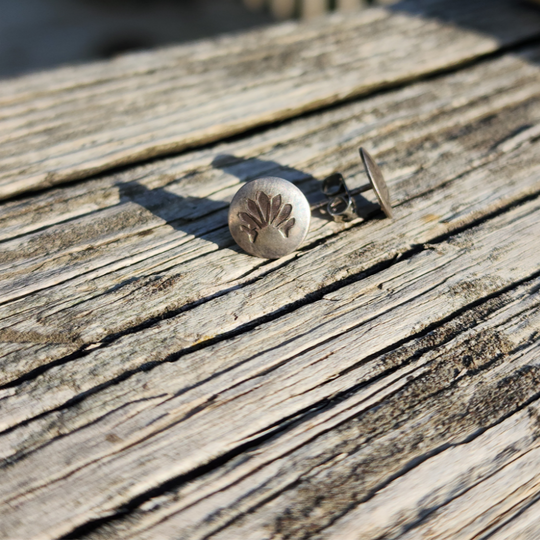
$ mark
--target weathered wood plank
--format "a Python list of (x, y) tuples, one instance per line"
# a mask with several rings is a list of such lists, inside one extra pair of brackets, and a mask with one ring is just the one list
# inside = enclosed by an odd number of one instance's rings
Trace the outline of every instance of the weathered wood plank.
[[(226, 207), (227, 201), (218, 201), (216, 196), (227, 187), (232, 189), (239, 184), (230, 175), (240, 175), (241, 182), (259, 174), (275, 173), (281, 163), (288, 178), (298, 181), (309, 176), (308, 172), (293, 172), (286, 165), (307, 165), (324, 175), (338, 165), (355, 175), (359, 171), (356, 157), (348, 154), (349, 141), (356, 131), (359, 141), (369, 142), (372, 136), (375, 144), (385, 131), (407, 124), (415, 114), (419, 123), (419, 135), (429, 130), (428, 120), (439, 121), (434, 111), (438, 105), (443, 114), (455, 113), (452, 121), (466, 123), (469, 115), (480, 115), (482, 110), (496, 109), (512, 102), (517, 103), (536, 94), (537, 72), (529, 66), (505, 57), (494, 63), (490, 62), (447, 79), (442, 79), (438, 85), (414, 85), (397, 94), (406, 103), (400, 104), (393, 93), (290, 124), (280, 129), (273, 129), (235, 144), (228, 144), (189, 154), (180, 158), (152, 164), (85, 184), (54, 191), (37, 198), (2, 204), (0, 239), (5, 240), (64, 221), (115, 205), (128, 198), (141, 200), (150, 195), (143, 190), (166, 188), (171, 195), (164, 209), (155, 194), (152, 203), (165, 219), (190, 220), (206, 217), (209, 196), (214, 195), (209, 211)], [(221, 166), (228, 175), (223, 176), (208, 167), (219, 153), (238, 156), (238, 164), (233, 160)], [(342, 131), (340, 143), (346, 146), (338, 153), (335, 148), (326, 148), (321, 133), (335, 137)], [(197, 212), (191, 206), (175, 204), (174, 194), (197, 203)], [(527, 63), (538, 63), (538, 52), (534, 50), (520, 57)], [(316, 145), (323, 155), (317, 160), (310, 147)], [(299, 141), (303, 137), (307, 138), (304, 148)], [(256, 156), (269, 161), (257, 161)], [(242, 159), (252, 159), (247, 163), (242, 163)], [(316, 126), (322, 124), (319, 134)], [(426, 105), (421, 101), (427, 99)]]
[[(347, 512), (354, 503), (369, 499), (402, 473), (406, 478), (425, 480), (424, 495), (446, 496), (442, 509), (451, 501), (460, 502), (460, 494), (482, 481), (488, 481), (492, 473), (538, 446), (538, 431), (534, 415), (539, 403), (499, 425), (499, 419), (503, 419), (538, 391), (529, 385), (525, 373), (532, 368), (519, 369), (537, 355), (538, 343), (529, 351), (530, 342), (518, 352), (513, 347), (530, 336), (532, 314), (538, 322), (538, 300), (530, 296), (539, 286), (535, 281), (465, 312), (440, 327), (387, 353), (370, 357), (367, 366), (357, 361), (355, 381), (348, 392), (338, 393), (314, 411), (307, 410), (290, 423), (285, 419), (274, 437), (259, 442), (236, 458), (189, 482), (179, 482), (179, 488), (149, 500), (133, 515), (101, 530), (93, 538), (133, 538), (170, 537), (173, 531), (182, 531), (185, 538), (203, 538), (225, 527), (225, 539), (250, 531), (250, 538), (267, 538), (270, 532), (288, 534), (293, 539), (315, 531), (325, 522)], [(451, 482), (437, 495), (433, 483), (445, 484), (440, 475), (420, 475), (414, 468), (442, 453), (443, 473), (460, 481), (459, 489), (452, 489)], [(481, 469), (465, 460), (459, 467), (448, 468), (454, 449), (460, 448), (484, 462)], [(400, 517), (403, 531), (419, 520), (419, 508), (435, 512), (432, 499)], [(491, 392), (500, 393), (507, 390), (511, 393), (494, 408), (485, 406), (485, 400)], [(505, 453), (490, 450), (477, 453), (478, 444), (483, 448), (487, 439), (510, 450)], [(389, 504), (391, 510), (409, 502), (406, 492)], [(481, 441), (473, 441), (491, 426), (495, 429)], [(470, 507), (470, 514), (482, 515), (483, 507)], [(394, 525), (382, 515), (380, 523), (390, 529)], [(340, 348), (340, 357), (355, 353)], [(451, 526), (463, 525), (464, 519), (451, 522)], [(495, 523), (502, 509), (490, 516)], [(359, 523), (356, 532), (367, 530)]]
[[(533, 47), (516, 55), (485, 59), (474, 66), (349, 103), (229, 142), (1, 204), (0, 268), (2, 295), (0, 305), (1, 374), (0, 405), (0, 536), (54, 539), (62, 535), (103, 539), (208, 538), (430, 538), (525, 537), (537, 533), (533, 517), (539, 498), (540, 269), (539, 50)], [(361, 201), (362, 218), (342, 226), (316, 216), (306, 246), (289, 258), (269, 263), (248, 257), (233, 246), (226, 227), (227, 205), (240, 183), (263, 173), (281, 174), (299, 184), (312, 202), (318, 199), (319, 179), (338, 168), (356, 185), (364, 183), (356, 153), (361, 144), (373, 149), (391, 182), (399, 220), (374, 220), (373, 198)], [(53, 107), (63, 82), (58, 71), (48, 91), (21, 99), (35, 104), (32, 142), (40, 152), (40, 127), (57, 120), (45, 113), (47, 99)], [(119, 78), (110, 65), (110, 78), (96, 95), (94, 78), (104, 66), (88, 66), (88, 102), (109, 103), (111, 87), (141, 83)], [(300, 38), (287, 27), (276, 30), (275, 42), (290, 40), (300, 47), (307, 33), (335, 44), (335, 28), (308, 27)], [(224, 70), (207, 79), (216, 85), (232, 67), (234, 38), (223, 43)], [(496, 46), (515, 42), (515, 30), (504, 30), (488, 17), (484, 23), (494, 31)], [(191, 48), (208, 70), (218, 57), (207, 42)], [(156, 96), (170, 86), (164, 65), (155, 72)], [(470, 16), (481, 4), (455, 2), (457, 16)], [(452, 4), (435, 0), (418, 4), (424, 14)], [(56, 110), (60, 127), (74, 102)], [(349, 24), (342, 41), (351, 44), (354, 24)], [(130, 58), (123, 58), (115, 66), (127, 70)], [(347, 51), (341, 59), (352, 69)]]
[(511, 517), (515, 518), (500, 528), (496, 527), (490, 537), (494, 540), (502, 540), (510, 538), (518, 540), (528, 540), (540, 537), (540, 530), (538, 516), (539, 508), (536, 496), (534, 501), (531, 501), (530, 506), (525, 508), (522, 513)]
[[(7, 535), (23, 529), (28, 536), (54, 537), (89, 519), (108, 514), (115, 507), (165, 481), (193, 470), (257, 437), (274, 426), (358, 384), (366, 383), (381, 366), (370, 359), (398, 343), (412, 338), (422, 330), (481, 299), (537, 272), (540, 267), (540, 251), (530, 245), (540, 239), (538, 220), (540, 201), (535, 199), (363, 280), (345, 287), (256, 330), (160, 366), (148, 373), (141, 373), (133, 379), (111, 388), (121, 396), (122, 406), (103, 395), (90, 411), (91, 416), (97, 404), (101, 418), (36, 450), (4, 470), (4, 481), (0, 489), (0, 498), (11, 506), (1, 521)], [(537, 307), (518, 328), (513, 320), (510, 332), (494, 344), (495, 350), (486, 360), (516, 350), (511, 366), (505, 363), (496, 366), (503, 378), (520, 366), (525, 370), (537, 360), (538, 333), (540, 312)], [(3, 397), (4, 410), (9, 417), (37, 400), (27, 388), (23, 394)], [(116, 347), (92, 353), (77, 365), (80, 371), (84, 363), (97, 372), (104, 367), (100, 357), (110, 360), (118, 355)], [(47, 375), (57, 394), (70, 392), (75, 380), (60, 383), (61, 374), (53, 370)], [(517, 400), (522, 403), (537, 393), (537, 386), (528, 382)], [(135, 351), (129, 340), (139, 336), (129, 336), (117, 345), (124, 350)], [(66, 489), (80, 495), (76, 500), (65, 501)], [(362, 401), (369, 397), (359, 390), (353, 395)], [(128, 474), (136, 466), (137, 478)], [(305, 324), (317, 319), (317, 327)], [(380, 283), (387, 292), (381, 296)], [(426, 375), (421, 368), (417, 376)], [(104, 439), (104, 433), (115, 435)]]
[[(291, 23), (259, 32), (168, 49), (161, 52), (130, 55), (114, 61), (22, 78), (2, 85), (0, 94), (0, 166), (0, 198), (92, 175), (110, 168), (221, 139), (227, 136), (421, 76), (462, 64), (512, 44), (538, 35), (540, 17), (510, 0), (459, 2), (452, 0), (401, 3), (394, 7), (365, 10), (355, 15), (339, 16), (312, 26), (301, 26)], [(455, 26), (464, 20), (473, 21), (473, 28)]]
[[(0, 395), (20, 394), (22, 398), (33, 401), (32, 407), (17, 407), (19, 417), (11, 417), (3, 406), (2, 425), (6, 428), (52, 407), (56, 407), (81, 393), (152, 361), (160, 361), (183, 350), (206, 342), (211, 343), (216, 334), (224, 336), (250, 322), (299, 301), (321, 288), (362, 273), (382, 261), (389, 260), (411, 249), (411, 244), (422, 244), (445, 232), (430, 216), (438, 215), (444, 220), (453, 215), (458, 216), (457, 223), (462, 224), (467, 212), (471, 218), (478, 217), (479, 204), (482, 208), (494, 196), (496, 204), (504, 194), (502, 184), (498, 193), (493, 193), (493, 185), (486, 184), (485, 179), (492, 178), (495, 171), (507, 186), (514, 181), (512, 171), (531, 179), (538, 188), (538, 166), (532, 161), (538, 154), (538, 144), (533, 144), (524, 154), (519, 153), (507, 162), (497, 160), (485, 169), (481, 168), (460, 179), (458, 183), (424, 199), (415, 199), (410, 212), (405, 212), (400, 222), (373, 222), (366, 228), (355, 228), (289, 262), (284, 269), (271, 272), (240, 288), (231, 288), (228, 294), (213, 299), (133, 336), (129, 348), (121, 338), (118, 344), (106, 346), (106, 350), (114, 350), (115, 362), (104, 361), (100, 369), (94, 369), (95, 357), (83, 358), (55, 369), (17, 388), (5, 389)], [(96, 305), (85, 325), (89, 332), (94, 324), (99, 329), (113, 323), (116, 313), (134, 309), (132, 300), (137, 291), (131, 287), (125, 301), (119, 304), (119, 310), (111, 312), (108, 301), (100, 310)], [(66, 394), (59, 392), (49, 395), (45, 381), (55, 379), (59, 389), (63, 378), (66, 382)], [(447, 195), (456, 188), (460, 190), (461, 206)], [(517, 170), (515, 163), (532, 163), (532, 171)], [(61, 313), (55, 313), (52, 319), (62, 328), (63, 319)], [(69, 310), (64, 319), (78, 317), (77, 311)], [(151, 297), (141, 294), (140, 300), (150, 306)], [(392, 247), (389, 237), (401, 247)], [(487, 192), (478, 188), (483, 185), (489, 186)], [(234, 252), (228, 259), (233, 266)], [(162, 343), (164, 333), (170, 337)], [(115, 302), (122, 302), (122, 296), (118, 296)], [(141, 318), (146, 313), (141, 306)], [(153, 340), (158, 340), (159, 348)]]
[[(219, 147), (216, 152), (237, 154), (238, 148), (264, 149), (263, 161), (233, 164), (222, 171), (207, 167), (217, 150), (167, 162), (151, 175), (146, 167), (127, 178), (142, 177), (141, 186), (157, 184), (157, 206), (150, 206), (156, 215), (140, 206), (152, 193), (145, 187), (125, 202), (111, 206), (111, 200), (118, 202), (123, 178), (112, 177), (94, 182), (95, 198), (105, 211), (85, 214), (78, 225), (72, 221), (4, 243), (6, 253), (11, 253), (4, 264), (8, 271), (18, 259), (20, 268), (10, 276), (4, 272), (5, 294), (28, 287), (25, 298), (1, 306), (3, 341), (18, 342), (3, 351), (3, 383), (10, 382), (43, 365), (170, 311), (211, 299), (211, 295), (231, 292), (228, 312), (242, 313), (236, 321), (228, 317), (203, 331), (192, 324), (191, 312), (178, 316), (174, 343), (163, 356), (242, 327), (245, 323), (286, 306), (327, 285), (408, 251), (412, 244), (421, 243), (538, 190), (535, 129), (522, 129), (540, 117), (537, 97), (539, 92), (535, 50), (520, 59), (503, 59), (345, 107), (313, 119), (302, 120), (239, 143)], [(226, 206), (240, 182), (229, 173), (233, 172), (243, 180), (266, 169), (275, 174), (278, 162), (299, 169), (282, 171), (310, 193), (319, 188), (306, 171), (320, 177), (338, 167), (361, 183), (356, 147), (368, 140), (378, 149), (393, 183), (394, 202), (404, 206), (399, 222), (372, 222), (353, 228), (329, 248), (336, 253), (334, 260), (321, 248), (286, 264), (287, 277), (279, 303), (273, 291), (284, 273), (270, 272), (284, 261), (270, 265), (227, 248), (233, 244), (226, 229)], [(81, 193), (79, 186), (58, 193), (51, 208), (53, 214), (76, 207)], [(340, 230), (336, 225), (317, 218), (308, 242), (313, 243)], [(181, 202), (196, 196), (199, 219), (184, 223), (174, 221), (178, 212), (189, 217), (194, 210)], [(52, 198), (45, 194), (28, 204), (27, 212), (40, 211)], [(176, 186), (167, 186), (180, 202), (160, 190), (162, 179), (181, 176)], [(46, 275), (59, 284), (34, 295), (28, 294), (47, 286)], [(196, 312), (209, 313), (224, 301), (217, 300)], [(434, 198), (421, 199), (422, 193), (444, 186)], [(395, 149), (393, 140), (411, 141), (406, 150)], [(372, 123), (359, 131), (359, 121), (373, 114)], [(41, 270), (31, 282), (27, 276), (31, 268)], [(234, 288), (256, 281), (243, 292)], [(470, 95), (456, 102), (455, 93)], [(306, 279), (306, 268), (318, 269)], [(77, 244), (74, 230), (84, 233)], [(449, 196), (457, 189), (459, 200)], [(124, 216), (116, 222), (110, 214)], [(204, 276), (195, 271), (202, 264)], [(287, 145), (279, 144), (288, 133)], [(501, 144), (493, 144), (493, 132)], [(193, 161), (201, 168), (193, 173)], [(204, 205), (212, 218), (205, 218)], [(271, 304), (263, 298), (273, 295)], [(165, 219), (173, 226), (162, 226)], [(36, 257), (28, 257), (37, 248)]]
[[(473, 538), (485, 532), (486, 526), (493, 525), (510, 509), (532, 493), (540, 493), (540, 479), (538, 473), (540, 462), (540, 452), (537, 429), (531, 416), (538, 413), (538, 408), (534, 407), (519, 415), (522, 425), (514, 426), (517, 419), (513, 418), (473, 442), (456, 447), (431, 459), (416, 470), (407, 473), (382, 490), (369, 502), (361, 506), (344, 520), (332, 526), (326, 535), (327, 539), (360, 540), (378, 537), (381, 533), (391, 538), (415, 539), (420, 538)], [(461, 506), (458, 520), (454, 514), (452, 522), (442, 519), (431, 519), (419, 530), (414, 527), (415, 517), (418, 521), (418, 508), (434, 508), (443, 506), (448, 500), (455, 502), (452, 506)], [(463, 527), (469, 521), (474, 521), (468, 528)], [(498, 502), (503, 508), (492, 508)], [(491, 515), (484, 515), (483, 511), (491, 511)], [(223, 538), (233, 538), (226, 535), (217, 535)], [(518, 449), (510, 448), (517, 442)], [(412, 526), (412, 531), (406, 531)]]
[[(538, 455), (538, 449), (529, 449), (523, 456), (513, 461), (490, 477), (481, 480), (473, 487), (458, 498), (446, 503), (428, 520), (401, 537), (405, 540), (428, 538), (436, 534), (439, 538), (466, 537), (473, 537), (480, 534), (491, 535), (505, 522), (515, 519), (511, 527), (504, 527), (503, 529), (513, 528), (517, 521), (521, 529), (529, 528), (528, 536), (520, 536), (515, 533), (506, 533), (506, 536), (500, 536), (502, 532), (489, 537), (522, 538), (535, 538), (534, 531), (538, 531), (537, 518), (535, 528), (520, 516), (521, 512), (539, 496), (540, 486)], [(508, 451), (508, 438), (499, 435), (500, 441), (505, 443)], [(536, 413), (536, 407), (527, 411), (529, 418)], [(531, 435), (536, 435), (533, 427)], [(485, 496), (489, 492), (489, 499)]]
[[(369, 412), (361, 413), (334, 432), (319, 436), (315, 441), (325, 449), (317, 451), (312, 441), (306, 444), (309, 450), (296, 448), (292, 459), (284, 453), (275, 462), (267, 460), (262, 471), (237, 464), (244, 474), (231, 474), (227, 481), (214, 475), (214, 485), (207, 481), (205, 494), (198, 494), (190, 488), (148, 502), (136, 517), (100, 531), (93, 538), (129, 537), (133, 538), (172, 537), (175, 531), (187, 531), (186, 538), (201, 538), (215, 532), (214, 537), (221, 540), (237, 538), (242, 534), (250, 534), (252, 538), (268, 538), (272, 534), (286, 533), (290, 538), (301, 538), (307, 533), (314, 538), (371, 539), (383, 534), (388, 538), (433, 538), (433, 524), (439, 538), (473, 538), (487, 526), (496, 524), (513, 503), (518, 505), (527, 494), (540, 489), (537, 472), (539, 452), (536, 427), (530, 417), (538, 411), (538, 404), (478, 436), (484, 430), (467, 426), (446, 439), (446, 444), (437, 448), (428, 438), (440, 440), (427, 418), (426, 405), (434, 405), (434, 398), (421, 405), (425, 417), (410, 414), (396, 430), (403, 440), (377, 434), (368, 442), (353, 442), (351, 425), (356, 423), (356, 435), (363, 439), (360, 428)], [(429, 513), (452, 504), (461, 506), (461, 512), (450, 521), (429, 519), (419, 512)], [(390, 452), (418, 445), (423, 438), (423, 445), (407, 456), (390, 456)], [(370, 499), (348, 515), (346, 507), (363, 498)], [(455, 407), (467, 407), (472, 399), (462, 395), (462, 400), (450, 404)], [(347, 518), (327, 529), (325, 525), (344, 512)], [(482, 514), (488, 504), (501, 503), (488, 517)], [(233, 476), (243, 484), (240, 489), (232, 484)], [(404, 427), (415, 430), (416, 442)], [(462, 530), (469, 520), (476, 522), (467, 530)], [(369, 445), (384, 454), (378, 457)], [(213, 523), (203, 523), (211, 515)], [(486, 490), (490, 488), (494, 489), (487, 498)], [(180, 503), (179, 496), (187, 497)], [(294, 469), (286, 461), (294, 463)]]

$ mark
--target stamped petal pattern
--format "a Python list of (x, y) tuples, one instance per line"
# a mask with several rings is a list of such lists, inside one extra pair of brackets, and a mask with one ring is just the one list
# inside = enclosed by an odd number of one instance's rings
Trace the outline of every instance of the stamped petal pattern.
[(270, 213), (271, 203), (270, 199), (264, 192), (260, 191), (257, 196), (259, 204), (260, 209), (263, 216), (263, 222), (267, 224), (270, 222)]
[(248, 208), (251, 213), (254, 219), (257, 219), (259, 223), (258, 227), (260, 228), (262, 227), (265, 220), (261, 210), (258, 204), (254, 201), (250, 199), (248, 199)]
[(278, 230), (284, 238), (288, 238), (290, 233), (296, 222), (295, 218), (290, 218), (293, 208), (291, 204), (282, 204), (282, 196), (279, 194), (271, 198), (265, 192), (259, 191), (256, 196), (256, 200), (248, 199), (247, 204), (248, 212), (241, 212), (237, 215), (244, 224), (240, 229), (248, 235), (252, 243), (255, 243), (261, 231), (270, 226)]
[(284, 205), (280, 212), (277, 221), (277, 225), (275, 226), (279, 227), (285, 223), (288, 219), (290, 216), (292, 212), (292, 205), (288, 204), (287, 204), (285, 205)]
[(273, 224), (280, 211), (282, 203), (282, 198), (279, 194), (272, 199), (271, 219), (271, 223)]
[(286, 221), (283, 225), (281, 229), (281, 230), (288, 239), (290, 231), (294, 226), (296, 221), (293, 217), (292, 219)]

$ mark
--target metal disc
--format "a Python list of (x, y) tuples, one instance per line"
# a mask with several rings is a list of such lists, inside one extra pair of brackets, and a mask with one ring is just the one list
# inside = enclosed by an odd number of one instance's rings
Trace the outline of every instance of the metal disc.
[(360, 147), (360, 154), (362, 159), (370, 182), (376, 194), (382, 209), (386, 216), (391, 219), (393, 218), (393, 213), (388, 188), (381, 171), (379, 167), (369, 153), (364, 149)]
[(233, 199), (229, 211), (229, 226), (231, 234), (238, 245), (246, 252), (257, 257), (271, 259), (279, 258), (296, 250), (303, 242), (309, 229), (311, 216), (310, 206), (305, 196), (295, 185), (288, 181), (277, 177), (267, 177), (248, 182), (239, 190)]

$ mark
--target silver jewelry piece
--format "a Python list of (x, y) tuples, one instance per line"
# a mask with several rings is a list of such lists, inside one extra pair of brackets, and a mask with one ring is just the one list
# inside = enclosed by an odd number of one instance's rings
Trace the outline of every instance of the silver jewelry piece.
[(323, 181), (322, 191), (327, 198), (327, 213), (333, 217), (335, 221), (350, 221), (357, 216), (357, 210), (355, 201), (347, 186), (345, 181), (341, 173), (334, 173)]
[[(303, 243), (309, 229), (311, 217), (311, 208), (304, 194), (292, 182), (276, 177), (267, 177), (247, 182), (235, 195), (229, 209), (229, 229), (236, 243), (246, 252), (259, 258), (276, 259), (293, 252)], [(387, 185), (379, 168), (368, 152), (361, 148), (360, 152), (370, 183), (350, 192), (341, 173), (335, 173), (324, 180), (322, 189), (327, 198), (327, 211), (337, 221), (347, 221), (357, 217), (355, 195), (373, 189), (378, 197), (382, 209), (389, 218), (393, 217)], [(322, 207), (318, 205), (313, 208)]]
[(229, 210), (229, 227), (232, 235), (237, 244), (245, 251), (250, 254), (261, 258), (276, 259), (295, 251), (303, 242), (309, 229), (311, 217), (311, 211), (309, 203), (304, 195), (295, 185), (288, 181), (277, 177), (267, 177), (248, 182), (236, 193)]
[(388, 218), (393, 219), (393, 213), (387, 185), (380, 169), (369, 153), (364, 149), (360, 147), (359, 151), (370, 183), (349, 192), (343, 176), (339, 173), (335, 173), (324, 180), (322, 190), (327, 198), (327, 212), (337, 221), (349, 221), (357, 217), (356, 204), (353, 196), (370, 190), (374, 190), (379, 201), (381, 208)]

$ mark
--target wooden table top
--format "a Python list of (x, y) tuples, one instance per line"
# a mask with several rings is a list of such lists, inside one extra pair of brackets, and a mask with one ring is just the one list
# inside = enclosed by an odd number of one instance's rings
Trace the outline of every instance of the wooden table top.
[[(540, 11), (512, 0), (406, 0), (395, 5), (300, 24), (291, 22), (257, 31), (18, 78), (0, 83), (0, 539), (56, 540), (63, 538), (151, 540), (382, 539), (540, 539), (540, 186)], [(321, 179), (335, 171), (342, 172), (353, 189), (366, 181), (357, 151), (362, 145), (374, 155), (388, 179), (396, 219), (384, 219), (371, 192), (358, 197), (359, 219), (341, 224), (315, 213), (306, 241), (297, 252), (273, 262), (248, 256), (235, 245), (227, 226), (228, 204), (243, 182), (262, 176), (278, 176), (293, 181), (312, 202), (320, 200)]]

